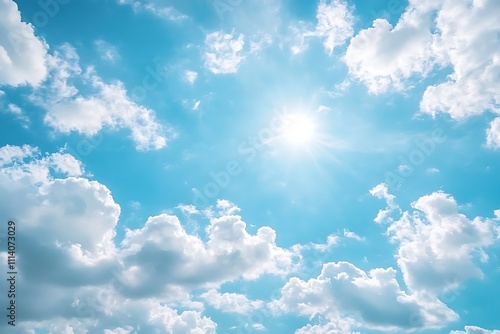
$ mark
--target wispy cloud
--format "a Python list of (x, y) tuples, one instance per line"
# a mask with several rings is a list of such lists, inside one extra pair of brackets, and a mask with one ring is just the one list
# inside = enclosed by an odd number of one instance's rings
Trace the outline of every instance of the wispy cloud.
[(94, 44), (100, 57), (104, 60), (110, 62), (115, 62), (117, 59), (121, 58), (120, 57), (119, 53), (116, 47), (107, 42), (103, 40), (95, 40)]

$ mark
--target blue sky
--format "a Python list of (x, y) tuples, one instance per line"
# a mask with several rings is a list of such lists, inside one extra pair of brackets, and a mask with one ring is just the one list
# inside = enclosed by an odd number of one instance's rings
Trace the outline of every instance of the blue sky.
[[(378, 1), (220, 0), (197, 1), (123, 0), (58, 0), (22, 1), (0, 0), (0, 203), (2, 271), (7, 272), (7, 221), (16, 221), (17, 266), (16, 327), (0, 322), (1, 333), (170, 333), (174, 334), (289, 333), (301, 334), (394, 333), (499, 334), (500, 226), (500, 163), (500, 5), (496, 0)], [(1, 308), (9, 304), (7, 282), (1, 280)]]

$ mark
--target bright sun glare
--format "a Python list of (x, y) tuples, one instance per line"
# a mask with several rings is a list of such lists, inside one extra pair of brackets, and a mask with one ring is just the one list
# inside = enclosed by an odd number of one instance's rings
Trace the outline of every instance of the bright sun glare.
[(313, 122), (310, 118), (305, 115), (300, 114), (296, 114), (288, 117), (285, 123), (283, 135), (286, 140), (296, 145), (303, 145), (309, 143), (313, 139), (315, 132), (315, 127)]

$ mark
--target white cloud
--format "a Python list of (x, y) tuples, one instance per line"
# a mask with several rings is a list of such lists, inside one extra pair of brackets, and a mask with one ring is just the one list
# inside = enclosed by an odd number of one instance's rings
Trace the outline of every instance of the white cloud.
[(309, 38), (314, 37), (320, 38), (324, 40), (323, 44), (326, 52), (331, 55), (335, 48), (345, 43), (354, 33), (353, 24), (354, 26), (354, 17), (346, 1), (342, 0), (321, 0), (318, 5), (316, 19), (317, 17), (317, 25), (313, 30), (305, 22), (300, 22), (296, 25), (291, 26), (291, 33), (297, 39), (296, 43), (292, 46), (292, 53), (296, 54), (304, 51), (307, 47)]
[(6, 112), (13, 114), (18, 121), (23, 125), (23, 127), (27, 128), (30, 123), (31, 122), (29, 117), (25, 114), (21, 108), (15, 104), (11, 103), (9, 103), (6, 108)]
[(309, 43), (309, 38), (312, 34), (312, 27), (307, 23), (303, 21), (300, 21), (296, 24), (294, 24), (289, 27), (290, 33), (292, 37), (291, 50), (292, 54), (296, 55), (308, 49)]
[(273, 41), (272, 36), (268, 34), (256, 34), (251, 38), (250, 43), (250, 48), (249, 52), (251, 53), (255, 53), (262, 50), (267, 47), (271, 45), (272, 45)]
[(12, 163), (21, 161), (25, 158), (30, 157), (37, 153), (39, 150), (28, 145), (25, 145), (21, 147), (17, 146), (7, 145), (0, 148), (0, 166), (4, 166)]
[(205, 68), (215, 74), (229, 74), (238, 72), (241, 63), (250, 55), (258, 55), (260, 51), (273, 44), (273, 37), (269, 34), (261, 31), (250, 33), (246, 36), (243, 33), (237, 34), (234, 28), (231, 33), (227, 33), (222, 30), (206, 34), (203, 58)]
[(137, 12), (145, 11), (150, 13), (163, 19), (170, 21), (184, 21), (189, 17), (186, 15), (181, 13), (173, 7), (167, 6), (162, 5), (161, 1), (149, 0), (116, 0), (121, 5), (129, 5)]
[[(109, 261), (114, 252), (113, 240), (120, 210), (119, 206), (113, 201), (110, 191), (102, 184), (79, 177), (81, 169), (70, 156), (62, 153), (49, 154), (41, 157), (38, 148), (25, 147), (1, 147), (3, 165), (0, 171), (0, 211), (3, 219), (10, 217), (18, 223), (16, 230), (18, 238), (27, 243), (17, 249), (17, 255), (25, 260), (19, 261), (17, 270), (25, 292), (17, 301), (21, 307), (26, 321), (39, 318), (61, 317), (70, 305), (71, 291), (77, 285), (100, 284), (111, 278), (111, 268), (116, 265)], [(42, 304), (34, 302), (41, 299), (48, 300)], [(6, 252), (0, 252), (0, 257), (5, 256)], [(64, 178), (56, 178), (56, 173)], [(46, 288), (40, 289), (45, 284)]]
[(83, 176), (83, 171), (81, 163), (72, 156), (68, 154), (62, 153), (54, 153), (50, 155), (50, 164), (54, 166), (54, 169), (58, 172), (68, 175), (75, 176)]
[(211, 306), (217, 309), (227, 313), (231, 313), (248, 314), (254, 311), (259, 309), (263, 306), (263, 302), (261, 300), (257, 300), (253, 301), (249, 299), (245, 295), (234, 293), (222, 293), (222, 294), (215, 290), (211, 289), (200, 296), (202, 298)]
[(380, 223), (384, 222), (386, 220), (390, 219), (388, 216), (397, 210), (399, 210), (399, 206), (395, 202), (395, 196), (389, 193), (387, 184), (380, 184), (370, 190), (370, 194), (380, 199), (385, 199), (387, 204), (387, 208), (379, 211), (376, 218), (374, 220), (375, 222)]
[(254, 323), (253, 325), (252, 323), (252, 328), (257, 331), (262, 331), (266, 330), (265, 326), (263, 324), (259, 323)]
[(330, 93), (331, 95), (335, 97), (339, 97), (343, 95), (350, 87), (352, 83), (352, 81), (348, 78), (342, 82), (334, 86), (334, 91)]
[(45, 42), (35, 36), (33, 27), (32, 25), (21, 21), (21, 16), (16, 3), (11, 0), (0, 0), (0, 85), (6, 85), (15, 86), (28, 84), (29, 85), (37, 86), (46, 78), (47, 72), (45, 61), (48, 47)]
[(133, 329), (134, 328), (128, 328), (126, 329), (119, 327), (113, 330), (109, 329), (105, 329), (104, 332), (104, 334), (130, 334)]
[(315, 243), (311, 244), (313, 249), (324, 252), (329, 250), (332, 247), (337, 244), (339, 239), (338, 237), (333, 235), (329, 235), (327, 238), (327, 240), (326, 244), (319, 244)]
[(350, 10), (346, 1), (340, 0), (321, 0), (318, 7), (317, 14), (317, 19), (318, 21), (314, 35), (319, 37), (324, 38), (324, 46), (326, 51), (331, 55), (336, 47), (342, 44), (353, 35), (354, 31), (353, 26), (354, 22), (354, 18)]
[[(316, 278), (304, 281), (295, 277), (290, 279), (282, 289), (280, 298), (271, 302), (269, 306), (274, 312), (294, 313), (312, 318), (318, 315), (334, 323), (331, 327), (338, 327), (338, 323), (350, 318), (354, 319), (359, 326), (382, 330), (396, 330), (422, 328), (442, 327), (450, 321), (455, 320), (459, 317), (436, 298), (422, 294), (408, 294), (401, 289), (396, 278), (396, 271), (391, 268), (386, 269), (380, 268), (374, 269), (367, 273), (347, 262), (325, 263), (320, 275)], [(310, 326), (300, 330), (305, 334), (307, 329), (313, 333), (319, 330)], [(338, 330), (331, 333), (340, 333)]]
[[(480, 261), (485, 262), (489, 258), (484, 249), (498, 240), (498, 230), (494, 219), (485, 219), (478, 217), (471, 219), (460, 213), (458, 205), (453, 197), (442, 192), (436, 192), (420, 198), (411, 205), (416, 210), (412, 212), (400, 212), (400, 218), (396, 220), (384, 214), (378, 214), (377, 218), (381, 218), (378, 222), (391, 223), (386, 232), (392, 242), (398, 244), (397, 260), (407, 286), (414, 292), (423, 292), (437, 296), (441, 293), (457, 288), (465, 281), (472, 278), (483, 278), (483, 273), (476, 263)], [(397, 207), (395, 196), (388, 193), (386, 186), (378, 185), (378, 190), (370, 193), (380, 198), (386, 198), (390, 206)]]
[(400, 172), (405, 172), (410, 171), (411, 168), (407, 165), (402, 164), (404, 165), (399, 165), (397, 169)]
[(141, 207), (141, 203), (138, 201), (133, 200), (133, 201), (130, 202), (130, 207), (134, 210), (139, 210)]
[(362, 241), (366, 239), (363, 237), (361, 237), (355, 233), (350, 231), (346, 229), (344, 229), (344, 235), (346, 238), (353, 239), (358, 241)]
[(72, 83), (83, 73), (79, 63), (79, 57), (75, 48), (68, 44), (64, 44), (56, 50), (52, 54), (47, 57), (48, 68), (50, 72), (50, 79), (40, 90), (50, 90), (50, 94), (45, 94), (45, 96), (37, 96), (31, 97), (39, 104), (55, 104), (65, 99), (69, 99), (78, 93), (78, 89)]
[(118, 51), (116, 47), (107, 42), (103, 40), (95, 40), (94, 44), (98, 53), (101, 58), (102, 59), (109, 62), (113, 62), (117, 60), (120, 56)]
[[(497, 225), (498, 209), (494, 212), (496, 217), (491, 219), (478, 217), (470, 219), (459, 212), (459, 206), (453, 197), (442, 192), (436, 192), (429, 195), (423, 196), (411, 204), (415, 211), (400, 212), (400, 219), (386, 216), (382, 221), (390, 224), (387, 230), (387, 234), (392, 242), (397, 245), (397, 262), (402, 272), (404, 281), (411, 295), (418, 296), (425, 296), (430, 300), (439, 300), (443, 294), (461, 287), (465, 281), (473, 278), (481, 279), (484, 275), (478, 263), (488, 261), (487, 247), (491, 246), (499, 240), (500, 230)], [(394, 196), (388, 193), (386, 187), (380, 187), (372, 195), (386, 199), (392, 206), (397, 207)], [(465, 333), (484, 333), (477, 328), (470, 327), (464, 332), (452, 332), (452, 334)]]
[[(23, 283), (24, 294), (17, 299), (24, 315), (17, 325), (24, 332), (36, 330), (51, 333), (104, 333), (133, 333), (138, 332), (180, 334), (215, 334), (218, 325), (202, 314), (204, 305), (191, 299), (191, 290), (200, 288), (219, 289), (220, 284), (238, 279), (254, 280), (265, 274), (286, 275), (294, 269), (295, 253), (275, 245), (276, 234), (270, 227), (261, 227), (254, 235), (246, 232), (246, 225), (238, 214), (239, 208), (228, 201), (221, 200), (210, 210), (209, 221), (204, 238), (186, 232), (177, 217), (164, 214), (148, 218), (144, 226), (126, 232), (123, 242), (118, 245), (114, 242), (120, 209), (107, 188), (98, 182), (84, 178), (82, 164), (63, 152), (42, 155), (37, 148), (29, 147), (5, 146), (0, 149), (0, 212), (3, 220), (10, 218), (20, 222), (16, 235), (26, 243), (18, 249), (18, 256), (25, 259), (19, 262), (18, 273)], [(215, 290), (209, 290), (202, 298), (219, 308), (240, 312), (256, 310), (264, 304), (260, 300), (251, 301), (245, 296), (233, 293), (220, 294)], [(5, 251), (0, 253), (0, 265), (3, 269), (7, 262)], [(200, 212), (195, 208), (184, 206), (190, 213)], [(0, 288), (4, 289), (5, 283), (0, 282)], [(46, 300), (40, 305), (37, 300)]]
[(305, 250), (314, 250), (320, 252), (325, 252), (329, 251), (332, 247), (338, 244), (339, 238), (338, 236), (332, 235), (328, 235), (326, 243), (312, 243), (312, 242), (305, 244), (297, 244), (292, 246), (292, 248), (296, 254), (299, 254)]
[(182, 213), (186, 215), (190, 215), (199, 214), (199, 210), (193, 205), (188, 205), (182, 204), (177, 207), (178, 208), (182, 211)]
[(184, 73), (184, 79), (192, 85), (193, 85), (196, 80), (198, 76), (198, 73), (194, 71), (188, 70), (187, 69)]
[(465, 331), (451, 331), (450, 334), (500, 334), (500, 330), (489, 330), (483, 329), (479, 327), (475, 326), (465, 326)]
[(200, 106), (201, 100), (198, 100), (198, 102), (197, 100), (192, 108), (193, 111), (194, 109), (194, 111), (198, 110), (199, 106)]
[(12, 103), (9, 103), (7, 107), (8, 112), (18, 115), (21, 115), (22, 113), (22, 109), (18, 106)]
[[(497, 18), (500, 14), (500, 3), (495, 0), (470, 1), (464, 0), (455, 0), (424, 1), (410, 0), (407, 8), (394, 27), (384, 19), (378, 19), (373, 22), (373, 27), (361, 30), (351, 41), (345, 56), (345, 61), (352, 76), (365, 84), (371, 93), (382, 93), (392, 90), (404, 90), (412, 85), (412, 80), (426, 78), (435, 69), (449, 69), (452, 73), (438, 83), (427, 87), (420, 102), (420, 111), (434, 116), (440, 113), (446, 113), (455, 119), (462, 119), (488, 111), (500, 114), (500, 40), (500, 22)], [(490, 146), (495, 147), (495, 137), (490, 135), (488, 142)]]
[(344, 58), (351, 75), (365, 84), (371, 93), (383, 93), (390, 89), (401, 90), (405, 88), (405, 81), (414, 75), (425, 75), (431, 70), (435, 62), (432, 56), (432, 36), (429, 32), (429, 23), (430, 15), (419, 8), (406, 11), (394, 28), (384, 19), (378, 19), (373, 22), (373, 27), (360, 31), (351, 41)]
[(427, 173), (431, 174), (435, 174), (440, 173), (440, 170), (438, 168), (432, 167), (430, 168), (429, 168), (425, 171), (427, 171)]
[(90, 136), (97, 134), (105, 126), (112, 128), (128, 128), (132, 132), (131, 136), (135, 143), (138, 150), (160, 149), (166, 146), (168, 139), (164, 136), (162, 127), (158, 122), (153, 111), (137, 104), (129, 99), (127, 92), (120, 82), (109, 84), (102, 82), (100, 78), (94, 77), (93, 87), (98, 90), (98, 94), (90, 97), (78, 96), (72, 99), (66, 100), (54, 105), (50, 106), (44, 120), (47, 124), (63, 133), (68, 133), (74, 131)]
[(188, 16), (179, 12), (179, 11), (172, 7), (166, 7), (159, 5), (156, 3), (148, 2), (144, 7), (146, 10), (161, 18), (166, 19), (170, 21), (182, 21), (187, 20)]
[[(26, 246), (19, 248), (19, 256), (24, 258), (18, 269), (25, 293), (18, 299), (26, 318), (18, 325), (25, 331), (38, 329), (51, 333), (72, 332), (119, 333), (150, 332), (215, 334), (218, 325), (203, 314), (203, 304), (191, 300), (193, 290), (204, 288), (211, 289), (199, 297), (221, 311), (248, 314), (269, 306), (275, 313), (285, 312), (308, 317), (319, 315), (327, 322), (298, 329), (296, 333), (345, 333), (346, 328), (366, 327), (385, 331), (440, 327), (458, 317), (438, 300), (438, 292), (452, 286), (446, 278), (456, 277), (458, 283), (469, 277), (480, 277), (471, 256), (485, 254), (481, 249), (494, 242), (493, 221), (477, 218), (471, 221), (458, 213), (456, 204), (450, 196), (437, 193), (421, 198), (412, 205), (426, 216), (406, 213), (389, 227), (388, 234), (398, 245), (398, 262), (410, 291), (404, 291), (396, 279), (396, 270), (377, 268), (366, 272), (347, 262), (326, 263), (318, 277), (306, 281), (292, 277), (281, 291), (281, 297), (266, 305), (260, 300), (251, 300), (243, 294), (218, 292), (221, 284), (239, 279), (254, 280), (266, 274), (285, 275), (296, 269), (296, 252), (275, 245), (276, 232), (268, 227), (260, 227), (255, 234), (247, 232), (245, 223), (239, 215), (239, 207), (226, 200), (219, 200), (216, 206), (204, 212), (209, 221), (204, 236), (187, 233), (177, 217), (165, 214), (150, 217), (144, 226), (127, 231), (122, 243), (118, 245), (114, 242), (120, 209), (107, 188), (98, 182), (84, 178), (82, 164), (64, 152), (42, 155), (38, 149), (28, 146), (4, 146), (0, 150), (0, 213), (6, 217), (12, 217), (20, 222), (18, 234)], [(323, 251), (335, 244), (338, 238), (332, 235), (325, 244), (308, 244), (310, 249)], [(386, 187), (376, 187), (372, 194), (391, 199)], [(178, 206), (190, 214), (200, 214), (199, 210), (191, 206)], [(6, 252), (0, 252), (0, 267), (6, 264)], [(264, 329), (259, 322), (253, 330)], [(412, 219), (409, 227), (404, 219)], [(43, 305), (35, 300), (47, 300)], [(415, 270), (416, 261), (422, 265)], [(460, 257), (460, 266), (454, 261)]]
[(500, 117), (498, 117), (492, 121), (490, 125), (490, 127), (487, 131), (486, 136), (487, 146), (491, 148), (498, 149), (500, 149)]
[[(27, 328), (41, 330), (45, 333), (47, 329), (53, 334), (68, 333), (76, 333), (80, 334), (91, 333), (127, 334), (143, 333), (188, 334), (216, 334), (217, 324), (199, 312), (190, 310), (178, 311), (154, 299), (134, 300), (127, 299), (104, 289), (92, 289), (80, 290), (75, 295), (71, 309), (76, 309), (81, 321), (60, 318), (50, 321), (33, 321), (22, 323), (21, 328)], [(118, 323), (123, 327), (115, 328)]]
[[(40, 89), (32, 98), (34, 102), (44, 107), (47, 111), (43, 122), (62, 133), (69, 133), (73, 131), (89, 136), (95, 135), (105, 127), (113, 129), (126, 128), (131, 131), (131, 136), (138, 150), (162, 149), (167, 143), (167, 137), (165, 133), (171, 131), (160, 124), (155, 115), (154, 111), (138, 104), (130, 99), (122, 82), (106, 83), (90, 69), (80, 78), (81, 69), (79, 63), (79, 58), (74, 48), (69, 45), (65, 45), (52, 56), (48, 58), (51, 69), (51, 81), (44, 89)], [(72, 84), (77, 78), (82, 80), (96, 93), (85, 96)]]
[(317, 108), (316, 112), (319, 113), (323, 113), (325, 114), (330, 112), (333, 110), (330, 107), (322, 105), (321, 105)]
[(459, 212), (459, 208), (454, 198), (442, 192), (437, 192), (420, 198), (411, 205), (418, 211), (412, 213), (404, 212), (399, 220), (392, 223), (387, 232), (392, 241), (399, 245), (397, 259), (407, 285), (412, 291), (425, 291), (429, 293), (438, 294), (458, 287), (466, 280), (472, 278), (482, 278), (483, 274), (475, 261), (487, 261), (487, 256), (483, 249), (494, 244), (497, 234), (494, 221), (477, 217), (471, 220)]
[(165, 333), (172, 334), (189, 334), (193, 333), (208, 334), (215, 334), (217, 326), (210, 318), (201, 316), (200, 312), (188, 310), (181, 312), (152, 300), (136, 301), (127, 299), (123, 299), (121, 305), (116, 307), (117, 319), (126, 319), (126, 314), (139, 314), (138, 318), (142, 320), (142, 325), (135, 327), (136, 331), (153, 332), (160, 330)]
[(207, 34), (205, 41), (206, 49), (204, 59), (206, 68), (215, 74), (222, 74), (235, 73), (237, 72), (241, 62), (244, 58), (243, 54), (243, 48), (245, 43), (243, 33), (237, 36), (234, 31), (231, 33), (225, 33), (221, 31), (218, 31)]
[(122, 274), (125, 285), (124, 293), (131, 296), (157, 296), (166, 292), (168, 287), (179, 286), (188, 289), (195, 287), (215, 287), (224, 282), (240, 278), (248, 280), (256, 279), (264, 274), (285, 275), (295, 269), (294, 260), (297, 256), (292, 252), (278, 247), (274, 241), (276, 236), (275, 231), (268, 227), (260, 227), (254, 236), (246, 232), (246, 225), (238, 215), (228, 214), (226, 210), (233, 210), (238, 208), (231, 203), (232, 208), (219, 207), (216, 212), (211, 212), (210, 223), (206, 229), (207, 241), (205, 242), (197, 236), (188, 234), (177, 217), (165, 214), (149, 218), (144, 227), (134, 230), (127, 230), (122, 245), (122, 260), (127, 269)]
[(359, 334), (361, 333), (352, 331), (352, 327), (356, 325), (356, 323), (353, 319), (349, 318), (342, 319), (334, 319), (323, 325), (313, 325), (309, 324), (295, 331), (295, 334), (347, 334), (345, 333), (354, 334)]
[(498, 18), (500, 14), (500, 3), (495, 0), (473, 1), (438, 1), (443, 4), (437, 14), (436, 23), (439, 33), (435, 35), (434, 48), (438, 56), (442, 58), (453, 70), (447, 81), (427, 88), (421, 103), (421, 111), (434, 115), (440, 112), (447, 113), (453, 118), (462, 119), (472, 115), (476, 115), (488, 110), (498, 113), (500, 112), (500, 56), (500, 22)]
[[(127, 231), (123, 241), (119, 246), (114, 243), (120, 208), (104, 185), (81, 177), (81, 169), (71, 157), (58, 153), (42, 156), (36, 148), (7, 146), (0, 149), (2, 165), (0, 172), (0, 211), (3, 219), (13, 218), (21, 223), (17, 236), (26, 242), (17, 255), (26, 259), (19, 264), (18, 272), (23, 281), (24, 295), (18, 300), (25, 315), (19, 326), (24, 329), (43, 329), (57, 333), (72, 329), (75, 333), (102, 332), (106, 329), (112, 330), (119, 323), (133, 331), (155, 332), (160, 328), (162, 333), (215, 333), (216, 325), (212, 320), (202, 315), (203, 305), (190, 300), (190, 290), (206, 287), (218, 289), (220, 284), (241, 278), (251, 280), (266, 274), (285, 275), (293, 269), (293, 252), (278, 247), (275, 243), (275, 232), (268, 227), (261, 227), (255, 235), (247, 233), (245, 224), (236, 213), (240, 210), (233, 204), (222, 199), (211, 211), (205, 239), (187, 233), (177, 217), (164, 214), (149, 218), (143, 227)], [(243, 296), (235, 294), (215, 295), (209, 292), (205, 297), (223, 308), (232, 303), (241, 306), (240, 311), (259, 308), (261, 301), (249, 301)], [(5, 252), (0, 252), (1, 267), (7, 263)], [(48, 300), (41, 305), (35, 300)], [(182, 307), (185, 311), (176, 311), (177, 306)], [(51, 282), (44, 289), (39, 286)], [(74, 322), (64, 321), (73, 318)]]

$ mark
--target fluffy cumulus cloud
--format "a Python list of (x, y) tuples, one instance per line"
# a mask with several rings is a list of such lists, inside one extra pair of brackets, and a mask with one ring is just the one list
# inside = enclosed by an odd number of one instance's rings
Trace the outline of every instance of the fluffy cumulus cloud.
[(460, 213), (458, 205), (453, 197), (442, 192), (437, 192), (420, 198), (412, 204), (415, 211), (411, 212), (405, 211), (398, 220), (388, 222), (392, 224), (386, 229), (390, 240), (398, 245), (397, 258), (398, 264), (402, 271), (406, 285), (413, 291), (421, 291), (436, 295), (457, 288), (465, 281), (472, 278), (482, 279), (483, 274), (477, 263), (487, 261), (488, 257), (485, 249), (498, 240), (497, 220), (478, 217), (471, 219)]
[(371, 28), (361, 30), (351, 41), (345, 55), (345, 60), (351, 75), (365, 83), (370, 92), (377, 94), (385, 92), (390, 89), (402, 90), (405, 86), (405, 80), (416, 74), (425, 75), (430, 71), (436, 62), (432, 52), (433, 37), (430, 31), (431, 17), (428, 6), (411, 5), (409, 9), (403, 14), (399, 21), (394, 27), (386, 19), (376, 19)]
[[(460, 213), (459, 206), (453, 197), (442, 192), (437, 192), (421, 197), (412, 204), (414, 212), (402, 211), (396, 202), (396, 197), (389, 193), (388, 185), (382, 184), (369, 191), (373, 196), (386, 200), (388, 208), (380, 211), (374, 221), (387, 224), (387, 237), (397, 246), (396, 259), (404, 280), (404, 287), (397, 281), (397, 271), (392, 268), (376, 268), (366, 272), (347, 262), (333, 262), (324, 264), (320, 276), (305, 281), (296, 277), (290, 279), (281, 290), (281, 297), (269, 303), (268, 307), (276, 313), (293, 313), (313, 319), (319, 317), (321, 324), (310, 324), (297, 330), (296, 333), (347, 333), (359, 328), (368, 328), (386, 331), (397, 331), (424, 328), (440, 328), (458, 319), (458, 315), (441, 301), (445, 293), (461, 286), (466, 280), (484, 277), (479, 264), (488, 260), (487, 248), (499, 240), (498, 211), (492, 219), (478, 217), (471, 219)], [(476, 327), (466, 327), (466, 332), (452, 332), (453, 334), (464, 333), (491, 333)]]
[[(432, 70), (442, 68), (450, 69), (452, 73), (442, 82), (427, 87), (420, 103), (420, 111), (433, 115), (444, 112), (456, 119), (462, 119), (488, 111), (498, 113), (500, 102), (500, 23), (498, 19), (500, 12), (500, 4), (496, 0), (473, 1), (462, 0), (418, 1), (409, 1), (408, 7), (394, 27), (386, 19), (376, 19), (371, 28), (361, 30), (351, 41), (345, 56), (345, 61), (352, 76), (364, 83), (372, 93), (383, 93), (391, 89), (402, 90), (409, 86), (408, 79), (427, 77)], [(488, 145), (495, 146), (495, 131), (492, 136), (488, 137)], [(491, 128), (495, 129), (496, 123), (492, 123)]]
[(494, 0), (476, 1), (471, 2), (466, 0), (456, 1), (447, 0), (442, 3), (435, 20), (438, 32), (435, 37), (434, 49), (437, 56), (444, 60), (448, 66), (453, 67), (453, 72), (446, 82), (428, 87), (422, 99), (421, 106), (422, 111), (433, 115), (439, 112), (449, 113), (452, 118), (460, 119), (473, 115), (479, 114), (486, 110), (492, 111), (496, 113), (500, 113), (500, 22), (498, 18), (500, 14), (500, 3)]
[[(89, 180), (80, 162), (63, 151), (44, 155), (36, 148), (29, 146), (5, 146), (0, 149), (0, 209), (3, 219), (14, 219), (18, 225), (17, 236), (25, 245), (18, 249), (18, 284), (23, 286), (24, 293), (18, 297), (19, 313), (24, 316), (18, 328), (22, 332), (39, 329), (55, 333), (117, 332), (193, 333), (208, 334), (215, 333), (217, 326), (211, 319), (203, 315), (203, 304), (192, 300), (191, 291), (205, 286), (218, 289), (220, 284), (238, 279), (255, 279), (265, 274), (285, 275), (294, 268), (294, 253), (275, 245), (276, 234), (270, 227), (262, 227), (254, 234), (248, 233), (235, 205), (227, 201), (219, 201), (218, 206), (207, 211), (209, 222), (204, 239), (186, 232), (177, 217), (163, 214), (149, 218), (144, 226), (128, 231), (120, 245), (114, 242), (121, 207), (115, 202), (109, 189), (98, 182)], [(256, 309), (262, 305), (262, 301), (252, 301), (243, 295), (208, 290), (201, 298), (216, 308), (225, 309), (232, 307), (242, 313)], [(7, 253), (0, 252), (2, 267), (6, 264)]]
[(307, 23), (301, 22), (291, 27), (291, 31), (297, 40), (292, 47), (292, 52), (295, 54), (301, 52), (306, 49), (310, 38), (314, 37), (323, 39), (323, 44), (326, 52), (331, 55), (335, 48), (345, 43), (354, 33), (353, 24), (354, 26), (354, 16), (346, 1), (340, 0), (321, 0), (318, 5), (316, 18), (318, 22), (314, 28), (309, 27)]
[(295, 334), (344, 334), (348, 333), (353, 334), (359, 334), (361, 333), (351, 330), (355, 323), (352, 319), (346, 318), (348, 319), (341, 319), (330, 321), (323, 325), (313, 325), (309, 324), (295, 331)]
[(25, 145), (21, 147), (17, 146), (7, 145), (0, 149), (0, 167), (18, 161), (22, 161), (26, 157), (30, 157), (34, 155), (38, 150), (28, 145)]
[[(42, 156), (37, 149), (27, 146), (22, 147), (6, 146), (0, 149), (2, 169), (0, 176), (2, 180), (2, 199), (1, 212), (20, 221), (25, 222), (20, 232), (30, 238), (37, 236), (49, 243), (53, 242), (59, 243), (62, 248), (73, 246), (72, 252), (81, 252), (90, 258), (98, 257), (112, 249), (111, 239), (114, 235), (114, 228), (120, 211), (118, 206), (113, 202), (109, 190), (96, 182), (81, 178), (83, 174), (83, 169), (79, 161), (70, 155), (63, 152)], [(66, 228), (68, 221), (72, 222), (71, 229)], [(24, 263), (31, 262), (31, 258), (27, 257)], [(55, 174), (64, 178), (55, 178)], [(94, 224), (89, 227), (89, 221)], [(41, 277), (51, 275), (47, 273)], [(54, 262), (54, 266), (60, 265)]]
[(208, 317), (202, 315), (200, 311), (194, 310), (179, 311), (174, 308), (168, 306), (156, 299), (133, 299), (123, 298), (123, 296), (100, 290), (94, 291), (86, 291), (83, 293), (77, 293), (73, 305), (82, 314), (93, 317), (98, 316), (100, 325), (86, 324), (87, 328), (91, 327), (90, 332), (98, 332), (97, 329), (106, 328), (110, 330), (118, 324), (120, 324), (128, 329), (113, 329), (117, 333), (143, 333), (190, 334), (194, 333), (207, 334), (216, 334), (217, 324)]
[(206, 243), (198, 237), (187, 233), (177, 217), (165, 214), (149, 218), (142, 229), (128, 230), (122, 244), (122, 252), (125, 269), (122, 275), (126, 285), (124, 292), (132, 296), (152, 296), (167, 292), (169, 288), (181, 287), (186, 288), (217, 286), (223, 282), (238, 279), (255, 279), (264, 274), (273, 274), (280, 275), (289, 273), (295, 266), (295, 254), (279, 247), (275, 244), (276, 232), (268, 227), (261, 227), (254, 236), (246, 232), (246, 225), (239, 215), (233, 214), (239, 209), (231, 204), (230, 214), (220, 201), (218, 210), (214, 212), (206, 229), (207, 239)]
[[(143, 333), (188, 334), (198, 333), (203, 334), (216, 334), (217, 325), (209, 318), (196, 311), (189, 310), (180, 312), (154, 300), (130, 300), (103, 293), (101, 288), (97, 294), (88, 291), (85, 295), (77, 294), (72, 306), (78, 310), (72, 319), (58, 318), (47, 321), (30, 321), (22, 324), (19, 333), (26, 333), (23, 329), (28, 328), (33, 332), (27, 331), (27, 333), (35, 333), (39, 332), (56, 334), (65, 333), (85, 334), (90, 333), (129, 334)], [(82, 309), (81, 302), (87, 303)], [(116, 327), (118, 323), (122, 327)]]
[[(42, 156), (36, 148), (27, 146), (21, 147), (5, 146), (0, 149), (2, 164), (0, 175), (0, 209), (3, 219), (13, 219), (17, 224), (16, 232), (18, 240), (23, 240), (24, 247), (18, 247), (16, 254), (18, 261), (18, 284), (23, 286), (25, 294), (20, 294), (18, 298), (18, 312), (23, 314), (28, 321), (49, 317), (68, 316), (72, 297), (69, 293), (75, 285), (100, 284), (111, 276), (106, 273), (113, 265), (109, 258), (114, 251), (112, 240), (120, 211), (119, 206), (114, 202), (108, 189), (99, 183), (81, 177), (83, 172), (80, 163), (70, 155), (62, 152)], [(1, 252), (2, 263), (6, 263), (6, 252)], [(45, 299), (44, 303), (34, 302)]]
[[(281, 291), (282, 297), (270, 303), (269, 307), (276, 312), (292, 312), (306, 317), (322, 316), (333, 323), (326, 327), (338, 328), (332, 333), (340, 333), (339, 324), (345, 327), (349, 324), (382, 330), (397, 330), (427, 327), (440, 327), (452, 320), (456, 320), (458, 316), (445, 305), (437, 299), (423, 294), (409, 294), (402, 290), (396, 278), (396, 270), (379, 268), (366, 272), (347, 262), (325, 263), (319, 277), (306, 281), (296, 278), (291, 278)], [(319, 332), (320, 329), (309, 326), (309, 332)], [(307, 333), (306, 329), (302, 328), (298, 333)]]
[(315, 35), (324, 39), (324, 46), (326, 51), (331, 55), (336, 46), (341, 45), (349, 38), (353, 35), (354, 31), (353, 26), (354, 22), (354, 18), (348, 6), (346, 1), (338, 0), (331, 0), (327, 2), (326, 0), (321, 0), (318, 7), (317, 14), (317, 18), (318, 22), (314, 33)]
[(204, 57), (205, 65), (206, 68), (215, 74), (221, 74), (236, 73), (244, 57), (243, 50), (245, 43), (243, 34), (237, 35), (234, 31), (230, 33), (225, 33), (221, 31), (218, 31), (207, 34), (205, 41), (206, 49)]
[(252, 311), (260, 309), (263, 305), (263, 301), (259, 300), (252, 301), (246, 296), (241, 294), (233, 293), (222, 293), (222, 294), (215, 290), (211, 289), (200, 296), (202, 297), (209, 305), (224, 312), (246, 314), (251, 313)]
[(0, 0), (0, 85), (6, 85), (15, 86), (28, 84), (29, 85), (37, 86), (44, 80), (47, 74), (47, 69), (45, 61), (48, 47), (44, 41), (35, 36), (33, 27), (32, 25), (21, 21), (21, 16), (16, 3), (11, 0)]
[[(104, 128), (116, 129), (123, 128), (129, 129), (138, 150), (160, 149), (167, 145), (167, 133), (172, 131), (164, 127), (157, 119), (154, 111), (138, 104), (131, 100), (124, 86), (121, 82), (106, 83), (90, 68), (83, 72), (80, 66), (78, 54), (72, 46), (66, 44), (47, 58), (50, 70), (50, 79), (46, 86), (35, 93), (31, 100), (48, 110), (43, 121), (47, 124), (61, 133), (77, 132), (89, 136), (95, 135)], [(81, 80), (83, 87), (93, 92), (84, 94), (76, 86), (75, 81)]]
[(489, 330), (483, 329), (479, 327), (475, 326), (465, 326), (465, 331), (451, 331), (450, 334), (500, 334), (500, 330)]

